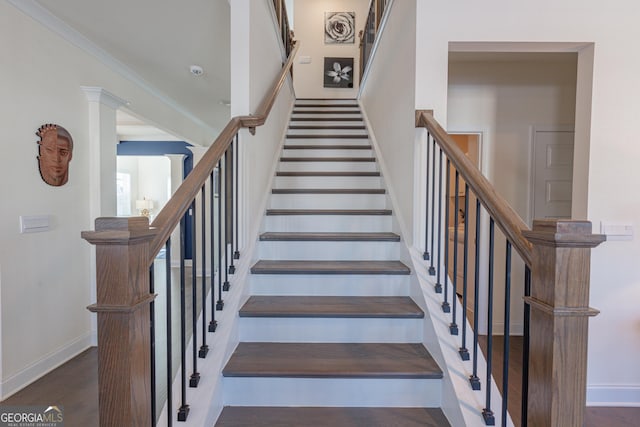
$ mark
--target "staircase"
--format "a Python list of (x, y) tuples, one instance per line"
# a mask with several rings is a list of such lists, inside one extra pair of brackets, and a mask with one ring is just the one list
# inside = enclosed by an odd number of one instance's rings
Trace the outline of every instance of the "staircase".
[(443, 373), (422, 344), (424, 313), (409, 296), (411, 269), (400, 260), (400, 236), (392, 232), (392, 218), (383, 183), (358, 106), (353, 100), (297, 100), (264, 222), (265, 232), (259, 237), (259, 260), (251, 269), (251, 295), (240, 311), (240, 342), (223, 370), (225, 406), (215, 426), (449, 426), (440, 408)]

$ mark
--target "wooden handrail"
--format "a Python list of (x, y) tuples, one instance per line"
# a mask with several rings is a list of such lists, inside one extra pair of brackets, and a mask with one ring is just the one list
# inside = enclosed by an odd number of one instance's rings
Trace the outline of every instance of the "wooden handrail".
[(249, 129), (253, 135), (255, 128), (264, 124), (269, 114), (279, 92), (287, 77), (287, 74), (292, 65), (300, 44), (294, 41), (294, 46), (287, 61), (283, 66), (282, 70), (277, 80), (273, 84), (270, 90), (260, 104), (255, 114), (247, 116), (240, 116), (241, 127)]
[(455, 142), (440, 125), (430, 113), (418, 109), (416, 113), (416, 127), (425, 127), (438, 143), (459, 173), (476, 195), (494, 220), (528, 266), (532, 267), (532, 246), (522, 232), (531, 230), (526, 224), (486, 178), (471, 162), (458, 147)]
[(217, 164), (220, 159), (229, 147), (234, 137), (241, 128), (248, 128), (254, 135), (256, 127), (264, 124), (293, 64), (293, 60), (297, 52), (299, 44), (295, 43), (294, 48), (275, 81), (261, 103), (255, 115), (233, 117), (228, 123), (201, 159), (189, 174), (151, 224), (152, 227), (157, 229), (157, 234), (151, 242), (150, 247), (148, 264), (150, 265), (186, 212)]

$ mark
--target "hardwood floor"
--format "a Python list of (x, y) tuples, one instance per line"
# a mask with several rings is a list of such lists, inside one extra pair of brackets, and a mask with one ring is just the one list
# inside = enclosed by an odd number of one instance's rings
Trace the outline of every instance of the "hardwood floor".
[(64, 426), (69, 427), (83, 427), (98, 426), (98, 394), (97, 365), (98, 353), (96, 347), (91, 347), (79, 355), (0, 403), (4, 405), (58, 405), (64, 407)]
[[(508, 376), (509, 380), (508, 395), (508, 410), (512, 417), (515, 426), (521, 426), (521, 390), (523, 341), (522, 337), (511, 337), (509, 348), (509, 365)], [(584, 427), (631, 427), (638, 426), (638, 419), (640, 419), (640, 407), (587, 407), (585, 413), (585, 422)], [(492, 361), (494, 378), (498, 387), (502, 392), (502, 367), (504, 340), (502, 336), (493, 336), (493, 354)], [(486, 355), (487, 336), (479, 336), (479, 342), (482, 350)], [(492, 407), (493, 413), (501, 412), (501, 407)], [(486, 372), (480, 372), (478, 376), (483, 379)]]
[[(65, 427), (87, 427), (98, 426), (97, 348), (92, 347), (43, 377), (29, 386), (0, 403), (4, 405), (44, 405), (55, 404), (64, 406), (65, 422)], [(585, 417), (585, 427), (636, 427), (640, 418), (640, 407), (587, 407)], [(510, 367), (510, 407), (514, 405), (513, 413), (519, 414), (519, 404), (520, 398), (515, 391), (519, 386), (520, 376), (522, 339), (513, 339), (510, 346), (512, 363)], [(495, 352), (493, 360), (495, 364), (501, 359), (502, 349), (502, 337), (494, 337)], [(501, 385), (501, 379), (496, 378), (497, 382)], [(495, 412), (501, 408), (493, 408)]]

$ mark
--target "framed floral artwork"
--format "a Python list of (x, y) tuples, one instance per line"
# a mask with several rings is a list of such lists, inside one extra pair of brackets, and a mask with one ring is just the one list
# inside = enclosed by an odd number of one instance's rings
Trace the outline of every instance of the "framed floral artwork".
[(353, 88), (353, 74), (354, 58), (326, 57), (324, 59), (324, 88)]
[(355, 12), (325, 12), (325, 25), (324, 29), (325, 35), (325, 44), (351, 44), (355, 43)]

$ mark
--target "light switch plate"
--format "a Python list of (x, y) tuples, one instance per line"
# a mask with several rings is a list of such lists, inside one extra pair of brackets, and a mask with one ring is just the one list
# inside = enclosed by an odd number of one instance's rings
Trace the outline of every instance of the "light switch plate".
[(299, 63), (302, 64), (309, 64), (313, 61), (312, 60), (311, 56), (300, 56), (299, 59)]
[(42, 232), (50, 230), (50, 219), (49, 215), (32, 215), (28, 216), (20, 216), (20, 233), (31, 233)]

